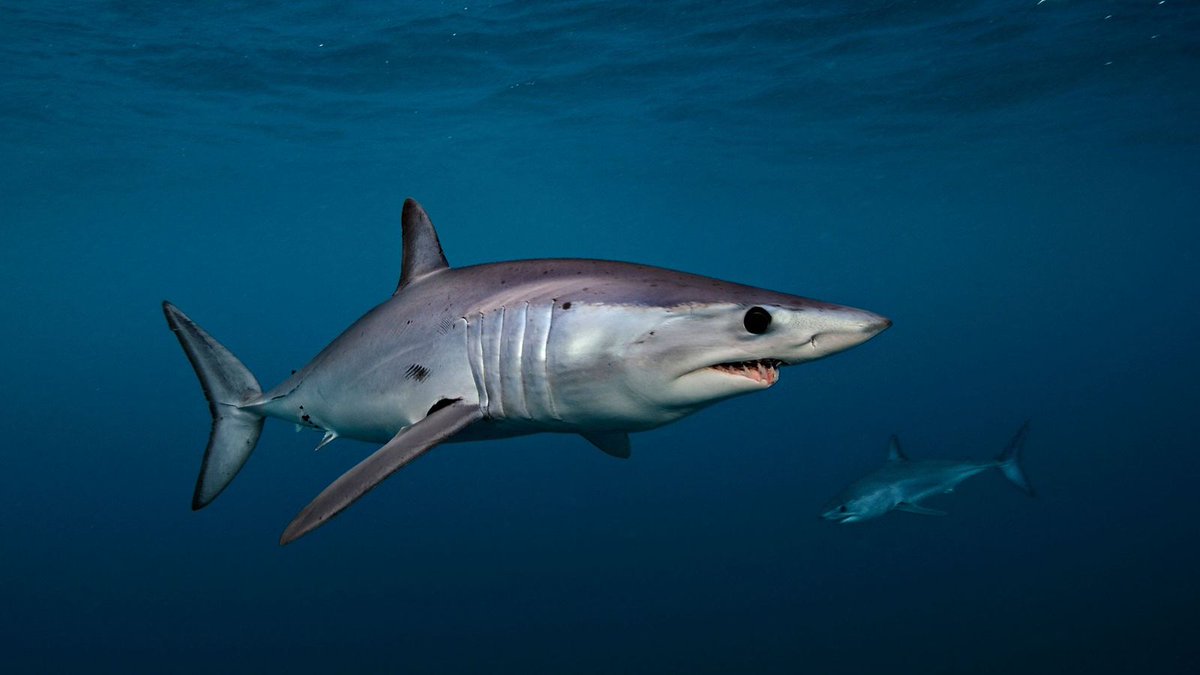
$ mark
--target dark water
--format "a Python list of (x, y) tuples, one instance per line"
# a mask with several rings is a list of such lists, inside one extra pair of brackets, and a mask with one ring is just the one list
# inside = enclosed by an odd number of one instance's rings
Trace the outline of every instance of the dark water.
[[(5, 435), (0, 495), (0, 666), (6, 672), (800, 672), (823, 673), (1194, 672), (1200, 665), (1197, 417), (1200, 163), (1200, 6), (1189, 2), (988, 2), (411, 3), (9, 3), (0, 9), (0, 259)], [(247, 467), (216, 504), (196, 514), (187, 508), (210, 421), (200, 390), (157, 305), (169, 297), (234, 351), (270, 387), (393, 289), (399, 266), (398, 210), (406, 195), (428, 207), (452, 265), (539, 256), (601, 257), (662, 265), (871, 309), (896, 321), (875, 341), (828, 360), (788, 370), (772, 391), (729, 401), (674, 425), (635, 436), (632, 460), (614, 461), (575, 437), (544, 436), (441, 448), (395, 477), (331, 525), (285, 549), (275, 543), (285, 523), (328, 482), (374, 448), (344, 440), (314, 455), (317, 436), (272, 421)], [(844, 527), (817, 520), (820, 506), (844, 485), (882, 463), (888, 433), (899, 432), (911, 457), (991, 457), (1026, 417), (1033, 420), (1025, 467), (1042, 494), (1030, 500), (990, 473), (931, 505), (951, 511), (941, 519), (901, 513)]]

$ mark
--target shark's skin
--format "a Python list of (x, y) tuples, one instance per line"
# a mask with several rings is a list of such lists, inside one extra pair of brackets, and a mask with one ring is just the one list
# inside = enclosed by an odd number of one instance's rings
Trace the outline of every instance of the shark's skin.
[(904, 454), (895, 435), (890, 440), (888, 459), (883, 467), (851, 484), (827, 506), (822, 515), (824, 519), (845, 524), (878, 518), (893, 510), (900, 510), (925, 515), (946, 515), (943, 512), (923, 506), (922, 502), (929, 497), (952, 492), (961, 483), (971, 477), (991, 469), (999, 469), (1011, 482), (1030, 496), (1035, 494), (1020, 466), (1020, 454), (1028, 428), (1027, 421), (996, 459), (987, 461), (909, 460)]
[(407, 200), (402, 216), (404, 246), (401, 279), (394, 296), (361, 317), (292, 377), (264, 394), (252, 374), (230, 353), (169, 302), (163, 310), (199, 376), (215, 420), (192, 507), (206, 506), (228, 485), (252, 451), (266, 416), (325, 432), (321, 445), (340, 437), (385, 444), (380, 450), (336, 481), (298, 515), (280, 540), (285, 544), (324, 523), (393, 472), (438, 443), (490, 439), (542, 432), (578, 433), (614, 457), (629, 456), (628, 433), (662, 426), (730, 396), (766, 389), (778, 379), (780, 367), (814, 360), (860, 344), (890, 326), (889, 320), (869, 312), (679, 272), (628, 263), (567, 259), (531, 260), (449, 268), (428, 215), (414, 200)]

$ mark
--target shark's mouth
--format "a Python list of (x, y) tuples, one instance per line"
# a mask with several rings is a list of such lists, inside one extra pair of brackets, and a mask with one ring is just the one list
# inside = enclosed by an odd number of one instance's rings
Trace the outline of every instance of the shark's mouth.
[(779, 368), (786, 364), (782, 360), (768, 358), (748, 361), (725, 363), (710, 366), (715, 370), (732, 375), (740, 376), (768, 386), (772, 385), (779, 380)]

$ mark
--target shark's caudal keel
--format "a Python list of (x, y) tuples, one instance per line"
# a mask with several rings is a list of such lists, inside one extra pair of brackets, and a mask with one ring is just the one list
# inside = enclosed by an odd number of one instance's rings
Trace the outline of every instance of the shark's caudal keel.
[(962, 482), (973, 476), (991, 469), (998, 469), (1010, 482), (1030, 496), (1036, 495), (1020, 464), (1021, 453), (1029, 427), (1028, 420), (1020, 428), (997, 458), (991, 461), (909, 460), (903, 452), (895, 435), (891, 436), (887, 461), (883, 467), (850, 485), (823, 510), (822, 517), (828, 520), (846, 524), (877, 518), (893, 510), (897, 510), (924, 515), (945, 515), (945, 513), (922, 505), (922, 501), (930, 497), (951, 492)]
[(890, 326), (889, 320), (869, 312), (679, 272), (627, 263), (565, 259), (516, 261), (450, 269), (429, 218), (415, 201), (407, 200), (402, 215), (404, 246), (401, 279), (393, 296), (358, 320), (287, 381), (264, 393), (251, 373), (226, 349), (168, 302), (163, 312), (198, 374), (215, 421), (193, 500), (194, 509), (207, 505), (227, 486), (251, 454), (266, 416), (324, 431), (321, 445), (340, 437), (384, 443), (381, 448), (318, 495), (287, 528), (280, 542), (288, 543), (332, 518), (392, 473), (439, 443), (488, 439), (542, 432), (578, 433), (611, 456), (629, 457), (629, 433), (659, 427), (726, 398), (768, 388), (777, 382), (784, 367), (818, 359), (858, 345)]

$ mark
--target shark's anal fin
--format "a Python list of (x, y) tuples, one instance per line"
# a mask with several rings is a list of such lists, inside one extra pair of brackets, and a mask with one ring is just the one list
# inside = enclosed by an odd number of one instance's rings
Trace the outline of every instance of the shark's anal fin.
[(280, 544), (285, 545), (324, 524), (391, 475), (422, 454), (483, 417), (477, 404), (457, 401), (433, 411), (426, 417), (401, 431), (382, 447), (333, 482), (296, 516), (281, 535)]
[(588, 441), (605, 453), (616, 458), (627, 459), (631, 456), (631, 445), (628, 433), (620, 431), (616, 432), (587, 432), (580, 434)]
[(946, 516), (946, 512), (921, 506), (908, 502), (900, 502), (894, 509), (911, 513), (922, 515), (937, 516)]
[(402, 210), (402, 263), (401, 276), (394, 294), (399, 292), (407, 285), (425, 276), (447, 268), (448, 264), (440, 244), (436, 231), (424, 209), (414, 200), (410, 198), (405, 201)]

